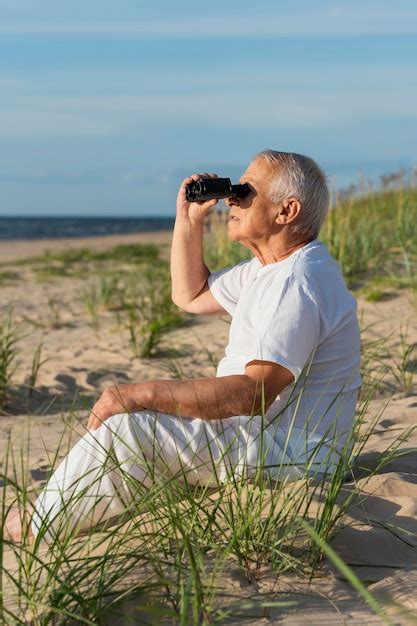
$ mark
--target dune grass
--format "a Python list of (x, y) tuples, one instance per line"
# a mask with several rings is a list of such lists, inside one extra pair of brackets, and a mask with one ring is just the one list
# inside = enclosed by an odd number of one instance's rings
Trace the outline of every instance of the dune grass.
[(67, 250), (57, 253), (46, 252), (45, 254), (38, 256), (23, 259), (13, 263), (17, 265), (29, 265), (33, 266), (39, 264), (59, 263), (63, 265), (70, 266), (80, 263), (87, 263), (95, 261), (110, 261), (126, 263), (134, 263), (146, 261), (154, 261), (158, 259), (160, 251), (158, 247), (154, 244), (147, 244), (134, 243), (130, 244), (121, 244), (107, 250), (101, 251), (97, 251), (87, 248), (80, 248)]
[[(109, 268), (120, 265), (139, 265), (143, 263), (152, 263), (158, 260), (160, 255), (160, 248), (154, 244), (145, 244), (134, 243), (130, 244), (121, 244), (104, 251), (97, 251), (87, 248), (72, 249), (57, 253), (48, 252), (39, 256), (27, 258), (13, 262), (14, 266), (23, 266), (28, 267), (32, 270), (39, 281), (44, 282), (54, 279), (69, 277), (85, 277), (86, 270), (92, 271), (96, 267), (104, 267)], [(4, 274), (11, 274), (5, 270)]]
[(125, 301), (124, 308), (126, 315), (126, 324), (129, 331), (130, 345), (134, 356), (140, 358), (148, 358), (155, 353), (165, 332), (179, 326), (184, 322), (185, 316), (172, 302), (170, 277), (168, 267), (161, 264), (156, 267), (148, 266), (142, 273), (136, 284)]
[(0, 321), (0, 413), (6, 409), (9, 400), (12, 383), (12, 379), (17, 366), (18, 344), (20, 337), (19, 329), (13, 317), (13, 310), (9, 309), (8, 313)]
[(118, 271), (107, 274), (99, 274), (95, 281), (86, 288), (82, 295), (82, 299), (89, 313), (92, 326), (99, 333), (100, 321), (100, 314), (104, 311), (111, 311), (115, 313), (117, 324), (127, 331), (131, 353), (134, 358), (148, 358), (154, 355), (164, 334), (168, 331), (179, 326), (184, 322), (185, 316), (172, 302), (169, 268), (167, 262), (160, 262), (156, 265), (146, 263), (139, 270), (131, 271)]
[(327, 244), (330, 252), (340, 263), (345, 277), (349, 284), (361, 279), (385, 279), (389, 284), (398, 288), (415, 287), (417, 279), (417, 189), (405, 189), (397, 191), (380, 192), (344, 203), (331, 210), (320, 234), (320, 238)]
[(20, 275), (18, 272), (9, 270), (4, 270), (6, 271), (0, 271), (0, 286), (5, 286), (14, 284), (20, 280)]
[[(109, 454), (109, 467), (118, 469), (132, 493), (127, 519), (114, 520), (91, 533), (76, 536), (74, 528), (68, 526), (64, 515), (51, 520), (45, 517), (35, 541), (26, 535), (22, 544), (3, 543), (0, 560), (3, 588), (0, 616), (4, 624), (112, 624), (117, 615), (132, 611), (135, 624), (219, 624), (248, 610), (260, 616), (264, 610), (275, 611), (289, 604), (277, 594), (260, 594), (256, 600), (241, 597), (229, 582), (238, 573), (251, 584), (265, 577), (275, 579), (292, 573), (312, 578), (320, 568), (324, 555), (333, 556), (329, 543), (344, 523), (344, 517), (350, 506), (366, 498), (362, 490), (371, 477), (398, 455), (411, 430), (398, 436), (381, 456), (376, 467), (361, 472), (361, 490), (353, 480), (346, 485), (346, 472), (356, 473), (354, 458), (363, 448), (374, 430), (378, 416), (371, 419), (366, 415), (368, 398), (362, 398), (356, 429), (329, 481), (319, 476), (315, 470), (316, 457), (323, 443), (319, 442), (304, 463), (311, 476), (289, 483), (285, 478), (286, 466), (276, 468), (282, 480), (270, 480), (261, 443), (258, 469), (250, 478), (229, 473), (227, 479), (214, 479), (210, 485), (193, 487), (184, 468), (172, 473), (158, 474), (153, 463), (147, 467), (153, 483), (146, 488), (135, 481)], [(0, 506), (0, 528), (10, 506), (17, 504), (22, 512), (35, 495), (27, 476), (27, 453), (30, 443), (30, 430), (26, 445), (8, 447), (1, 473), (5, 485)], [(382, 608), (350, 570), (336, 558), (335, 563), (386, 623), (391, 623)], [(69, 498), (62, 510), (72, 511), (84, 494), (80, 492)], [(51, 456), (51, 470), (56, 466), (58, 458)], [(75, 420), (66, 420), (68, 429)], [(156, 456), (160, 448), (155, 441)]]
[(31, 399), (36, 388), (39, 372), (44, 365), (50, 360), (50, 357), (43, 358), (42, 353), (44, 345), (42, 338), (33, 354), (30, 373), (27, 380), (28, 394), (29, 400)]

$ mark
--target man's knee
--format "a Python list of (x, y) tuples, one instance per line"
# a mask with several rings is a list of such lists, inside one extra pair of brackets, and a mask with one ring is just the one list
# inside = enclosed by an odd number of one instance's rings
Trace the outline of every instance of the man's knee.
[(101, 428), (106, 428), (114, 435), (121, 435), (125, 432), (130, 431), (130, 427), (132, 416), (130, 413), (125, 412), (112, 415), (101, 425)]
[(155, 417), (146, 411), (138, 411), (140, 412), (122, 413), (113, 415), (105, 421), (100, 428), (106, 429), (111, 435), (113, 443), (123, 443), (129, 446), (136, 445), (150, 437), (154, 431), (155, 425)]
[(86, 445), (88, 446), (88, 450), (104, 450), (109, 449), (115, 441), (124, 439), (130, 431), (130, 413), (119, 413), (111, 416), (101, 423), (97, 429), (93, 430), (88, 430), (78, 445), (82, 447)]

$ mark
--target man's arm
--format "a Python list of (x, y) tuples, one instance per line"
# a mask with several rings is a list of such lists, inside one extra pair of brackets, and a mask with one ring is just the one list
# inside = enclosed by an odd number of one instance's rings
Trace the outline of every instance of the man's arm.
[(194, 174), (193, 176), (185, 179), (182, 183), (179, 190), (177, 200), (176, 218), (173, 233), (171, 249), (171, 268), (172, 300), (178, 306), (188, 312), (195, 313), (206, 313), (223, 314), (227, 313), (215, 299), (208, 288), (207, 279), (210, 273), (204, 261), (203, 254), (203, 225), (204, 219), (212, 207), (216, 204), (217, 200), (200, 203), (190, 203), (186, 201), (185, 189), (187, 184), (202, 177), (215, 177), (215, 174)]
[(236, 375), (221, 377), (180, 380), (155, 380), (137, 384), (113, 386), (106, 389), (92, 410), (88, 424), (89, 428), (95, 429), (111, 415), (147, 409), (184, 417), (191, 417), (205, 419), (219, 419), (237, 415), (249, 415), (260, 414), (265, 411), (280, 392), (293, 381), (293, 376), (289, 370), (275, 363), (262, 361), (253, 361), (247, 364), (244, 375)]

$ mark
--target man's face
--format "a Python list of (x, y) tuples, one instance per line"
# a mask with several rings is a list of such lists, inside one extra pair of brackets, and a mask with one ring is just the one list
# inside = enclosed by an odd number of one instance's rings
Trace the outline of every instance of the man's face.
[(228, 221), (228, 233), (229, 239), (239, 241), (244, 244), (268, 239), (271, 234), (277, 233), (280, 227), (276, 224), (275, 219), (277, 212), (277, 205), (272, 203), (268, 196), (272, 179), (276, 173), (268, 163), (260, 158), (252, 162), (240, 178), (240, 183), (248, 183), (251, 189), (250, 193), (243, 199), (232, 197), (226, 199), (226, 203), (230, 210)]

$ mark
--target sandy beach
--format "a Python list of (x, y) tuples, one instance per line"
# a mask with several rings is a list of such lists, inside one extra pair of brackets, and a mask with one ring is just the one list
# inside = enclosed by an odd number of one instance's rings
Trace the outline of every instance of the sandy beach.
[[(0, 246), (1, 271), (6, 273), (2, 282), (0, 307), (2, 315), (12, 306), (20, 337), (9, 407), (0, 418), (0, 450), (5, 450), (9, 441), (16, 452), (29, 437), (27, 475), (22, 477), (36, 490), (46, 482), (53, 455), (63, 459), (72, 440), (83, 431), (88, 410), (107, 385), (158, 378), (211, 376), (215, 376), (215, 363), (221, 358), (226, 344), (230, 320), (226, 317), (204, 316), (187, 316), (183, 325), (165, 333), (151, 358), (139, 358), (132, 353), (127, 326), (117, 310), (99, 309), (96, 328), (81, 296), (97, 278), (93, 265), (90, 271), (46, 278), (36, 270), (36, 264), (18, 262), (45, 254), (85, 248), (102, 252), (121, 244), (154, 243), (161, 248), (161, 258), (168, 258), (171, 232), (159, 232), (95, 238), (37, 241), (3, 242)], [(353, 504), (332, 545), (392, 616), (394, 624), (412, 623), (411, 616), (417, 607), (417, 433), (412, 433), (399, 447), (406, 452), (383, 467), (370, 480), (364, 481), (361, 469), (345, 484), (345, 490), (363, 484), (363, 499)], [(376, 463), (379, 455), (395, 438), (417, 423), (417, 375), (413, 380), (409, 363), (401, 370), (401, 331), (408, 345), (417, 345), (417, 327), (414, 302), (409, 290), (393, 290), (378, 302), (370, 302), (358, 295), (364, 346), (375, 346), (367, 368), (377, 377), (382, 365), (398, 363), (398, 377), (389, 372), (365, 412), (369, 421), (378, 416), (378, 423), (359, 459), (358, 466)], [(383, 623), (343, 578), (339, 571), (328, 561), (319, 580), (314, 578), (310, 586), (295, 574), (279, 576), (278, 585), (270, 571), (252, 586), (239, 577), (225, 581), (242, 599), (266, 593), (296, 601), (296, 606), (272, 609), (267, 620), (259, 611), (235, 623), (278, 624), (376, 624)], [(41, 365), (31, 392), (28, 388), (34, 352), (42, 344)], [(139, 264), (134, 270), (140, 280), (141, 268)], [(412, 611), (408, 616), (402, 615), (403, 608)], [(68, 431), (68, 420), (74, 427)], [(395, 601), (403, 607), (400, 612)]]

